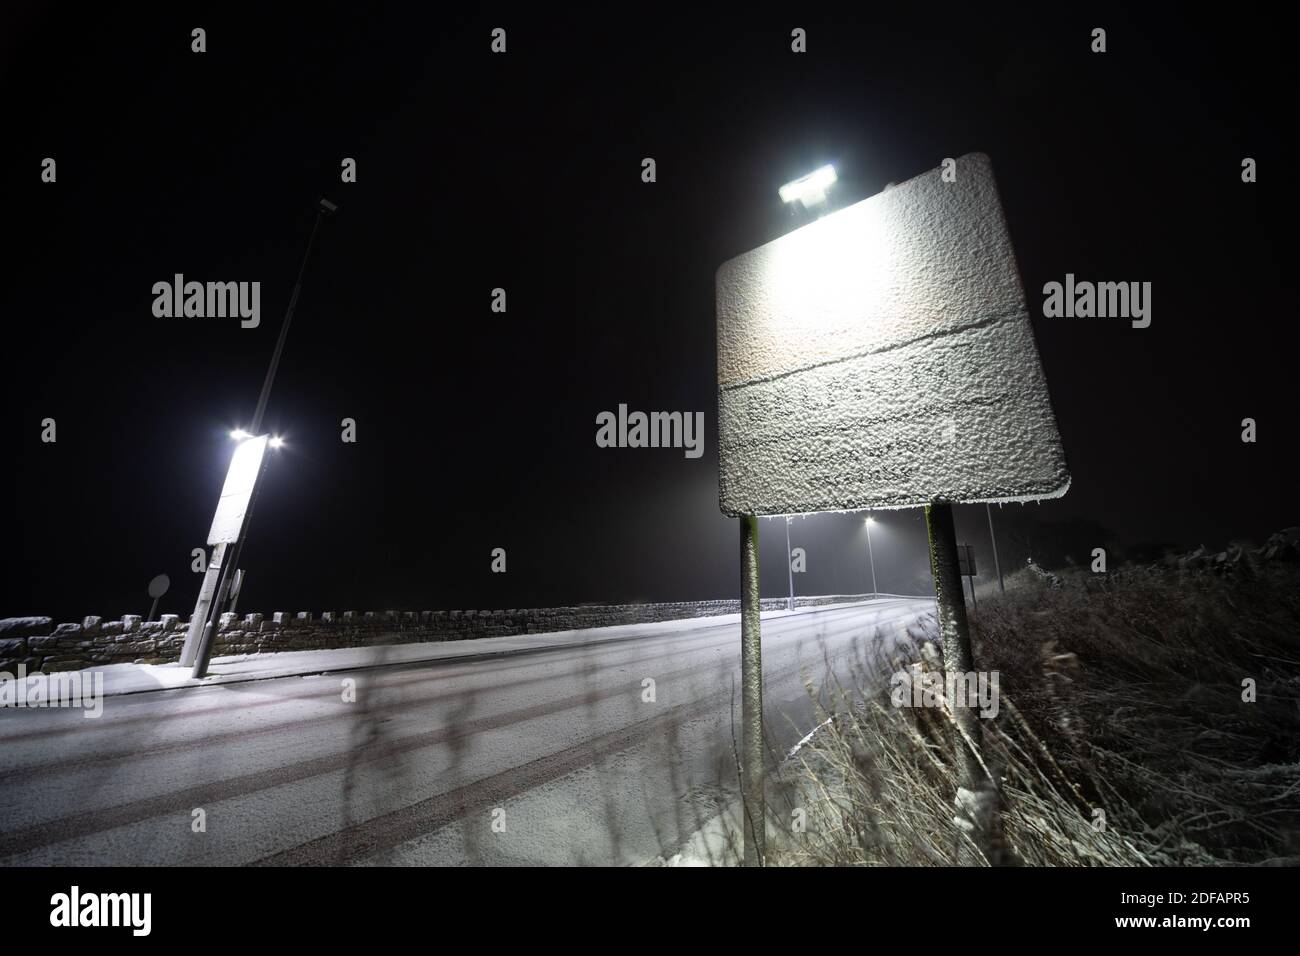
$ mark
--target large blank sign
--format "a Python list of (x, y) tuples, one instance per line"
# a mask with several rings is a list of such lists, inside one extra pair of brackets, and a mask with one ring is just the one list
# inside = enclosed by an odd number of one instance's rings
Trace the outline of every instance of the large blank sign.
[(724, 263), (717, 273), (720, 505), (725, 514), (782, 514), (919, 505), (935, 499), (956, 502), (1027, 501), (1064, 495), (1070, 480), (988, 156), (972, 153), (956, 160), (954, 182), (935, 169)]
[(235, 449), (208, 538), (207, 544), (232, 543), (238, 540), (249, 504), (259, 476), (269, 437), (263, 435), (258, 437), (245, 439)]

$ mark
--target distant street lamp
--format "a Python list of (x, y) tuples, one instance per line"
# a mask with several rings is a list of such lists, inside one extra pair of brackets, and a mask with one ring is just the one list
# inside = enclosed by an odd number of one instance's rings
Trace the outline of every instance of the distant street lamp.
[(793, 562), (790, 545), (790, 530), (791, 516), (787, 515), (785, 519), (786, 543), (786, 560), (788, 572), (789, 584), (789, 590), (788, 611), (794, 611)]
[(874, 563), (874, 558), (871, 539), (871, 528), (875, 521), (874, 517), (868, 516), (865, 521), (872, 581), (872, 596), (873, 600), (878, 597), (878, 593)]

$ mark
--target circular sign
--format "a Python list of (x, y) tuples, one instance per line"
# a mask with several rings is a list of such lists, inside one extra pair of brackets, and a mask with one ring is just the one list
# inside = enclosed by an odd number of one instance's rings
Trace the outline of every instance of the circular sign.
[(159, 598), (166, 593), (170, 585), (170, 578), (165, 574), (161, 574), (151, 580), (148, 587), (148, 593), (151, 598)]

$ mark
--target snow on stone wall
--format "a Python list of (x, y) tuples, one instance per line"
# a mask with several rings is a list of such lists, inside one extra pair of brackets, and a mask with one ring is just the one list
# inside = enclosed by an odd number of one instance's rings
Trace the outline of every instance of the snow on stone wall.
[[(213, 653), (219, 656), (451, 640), (542, 633), (739, 613), (739, 600), (496, 610), (344, 612), (223, 615)], [(143, 622), (139, 615), (125, 615), (117, 621), (89, 615), (80, 623), (55, 624), (49, 616), (0, 619), (0, 671), (11, 673), (22, 662), (29, 672), (71, 670), (94, 665), (137, 662), (162, 663), (179, 659), (188, 623), (176, 615), (164, 614), (159, 621)], [(799, 607), (864, 600), (866, 595), (828, 595), (795, 598)], [(764, 610), (785, 608), (785, 598), (763, 600)]]
[(1037, 500), (1065, 494), (1069, 478), (989, 157), (973, 153), (956, 159), (955, 180), (947, 183), (935, 169), (724, 263), (717, 273), (720, 505), (725, 514), (780, 514), (918, 505), (937, 498), (965, 502)]

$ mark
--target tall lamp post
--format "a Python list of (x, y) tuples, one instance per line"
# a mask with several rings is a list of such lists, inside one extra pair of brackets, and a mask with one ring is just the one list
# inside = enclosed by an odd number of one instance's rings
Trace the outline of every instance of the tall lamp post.
[[(221, 608), (225, 603), (248, 531), (261, 482), (260, 475), (250, 498), (238, 536), (232, 545), (216, 544), (198, 600), (181, 660), (182, 665), (193, 663), (192, 678), (205, 677), (212, 651)], [(316, 217), (262, 388), (250, 428), (246, 431), (238, 428), (230, 437), (240, 441), (259, 436), (267, 404), (301, 290), (304, 276), (321, 222), (337, 212), (337, 205), (322, 197), (318, 203)], [(271, 447), (280, 447), (280, 438), (270, 440)], [(263, 458), (260, 468), (264, 471), (267, 459)]]
[(793, 567), (790, 544), (790, 530), (791, 518), (788, 514), (785, 519), (786, 542), (787, 546), (786, 551), (787, 564), (789, 583), (789, 589), (788, 610), (793, 611), (795, 606), (794, 602)]
[(871, 539), (871, 529), (875, 521), (874, 516), (869, 516), (865, 519), (872, 583), (872, 596), (873, 600), (878, 597), (878, 593), (874, 563), (874, 558)]

